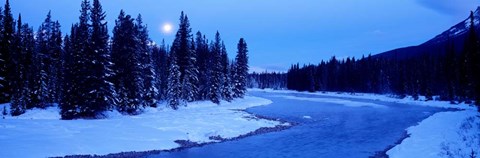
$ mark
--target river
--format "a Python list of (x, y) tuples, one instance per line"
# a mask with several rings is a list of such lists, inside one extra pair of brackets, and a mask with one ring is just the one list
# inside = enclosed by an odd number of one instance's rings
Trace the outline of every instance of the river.
[[(373, 156), (376, 152), (384, 150), (389, 146), (393, 145), (405, 136), (405, 129), (413, 125), (437, 112), (445, 111), (445, 109), (417, 106), (366, 99), (359, 99), (332, 97), (318, 95), (291, 93), (281, 94), (269, 92), (249, 92), (249, 95), (271, 99), (273, 104), (246, 109), (251, 113), (298, 123), (298, 125), (286, 130), (253, 136), (234, 141), (230, 141), (191, 148), (174, 152), (167, 152), (148, 157), (175, 158), (225, 158), (229, 157), (238, 158), (318, 158), (322, 157), (335, 158), (353, 158), (357, 157), (362, 158)], [(365, 104), (370, 106), (361, 106)]]

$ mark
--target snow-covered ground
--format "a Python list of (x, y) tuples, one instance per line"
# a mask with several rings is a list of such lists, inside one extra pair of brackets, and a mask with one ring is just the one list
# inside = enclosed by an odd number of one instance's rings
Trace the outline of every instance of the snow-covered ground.
[[(174, 140), (189, 140), (195, 142), (214, 142), (208, 137), (217, 136), (224, 138), (231, 138), (254, 131), (262, 127), (273, 127), (280, 124), (280, 122), (256, 118), (250, 114), (235, 109), (245, 109), (249, 107), (271, 104), (271, 100), (250, 96), (243, 99), (238, 99), (231, 102), (222, 102), (220, 106), (209, 102), (197, 102), (189, 104), (188, 107), (183, 107), (176, 111), (166, 108), (164, 104), (157, 108), (148, 108), (143, 114), (136, 116), (125, 116), (115, 112), (108, 112), (109, 118), (100, 120), (60, 120), (58, 107), (52, 107), (45, 110), (36, 109), (30, 110), (21, 116), (15, 117), (8, 116), (0, 120), (0, 157), (4, 158), (11, 157), (42, 157), (87, 154), (95, 154), (102, 155), (127, 151), (142, 151), (170, 149), (180, 147)], [(9, 104), (2, 104), (0, 110)]]
[[(462, 157), (460, 158), (470, 157), (473, 153), (476, 157), (480, 157), (480, 116), (475, 107), (464, 104), (453, 105), (446, 101), (425, 101), (423, 96), (419, 100), (415, 100), (411, 97), (407, 97), (402, 99), (392, 97), (387, 95), (383, 95), (362, 93), (357, 93), (353, 94), (349, 93), (323, 92), (310, 93), (308, 92), (299, 92), (287, 90), (255, 89), (250, 89), (250, 91), (259, 91), (276, 93), (280, 94), (285, 93), (290, 93), (307, 94), (349, 98), (366, 99), (372, 99), (382, 101), (408, 104), (414, 106), (427, 106), (445, 108), (452, 108), (460, 110), (437, 113), (422, 121), (417, 125), (406, 129), (409, 137), (405, 139), (398, 145), (387, 151), (387, 155), (393, 158), (419, 157), (426, 158), (446, 157), (450, 158)], [(297, 97), (294, 99), (306, 99), (302, 97)]]
[(480, 156), (480, 120), (477, 111), (467, 110), (466, 111), (450, 112), (442, 112), (435, 114), (421, 122), (417, 126), (413, 126), (407, 129), (407, 131), (410, 136), (402, 141), (403, 142), (386, 152), (392, 158), (422, 157), (423, 158), (436, 158), (440, 157), (451, 158), (469, 158), (473, 151), (477, 158)]

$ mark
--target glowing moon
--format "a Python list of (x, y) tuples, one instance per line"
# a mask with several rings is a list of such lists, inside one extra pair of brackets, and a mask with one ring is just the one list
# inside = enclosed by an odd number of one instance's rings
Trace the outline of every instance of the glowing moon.
[(166, 24), (163, 24), (162, 29), (163, 32), (167, 34), (172, 32), (173, 28), (172, 24), (168, 23), (164, 23)]

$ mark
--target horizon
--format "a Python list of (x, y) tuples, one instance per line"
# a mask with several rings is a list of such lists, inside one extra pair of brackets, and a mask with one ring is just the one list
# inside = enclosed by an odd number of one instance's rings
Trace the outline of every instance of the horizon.
[[(247, 2), (240, 1), (218, 2), (213, 0), (187, 3), (146, 0), (136, 1), (116, 1), (104, 0), (100, 2), (106, 12), (110, 35), (117, 16), (121, 9), (133, 16), (141, 14), (148, 26), (150, 37), (154, 42), (160, 43), (163, 38), (168, 46), (172, 41), (177, 28), (180, 12), (184, 11), (191, 21), (192, 33), (200, 31), (212, 40), (214, 33), (218, 30), (226, 44), (229, 57), (233, 58), (236, 51), (236, 44), (241, 37), (245, 38), (249, 47), (250, 65), (250, 72), (285, 72), (293, 64), (298, 63), (303, 64), (318, 63), (322, 60), (327, 60), (334, 56), (338, 59), (349, 57), (359, 58), (363, 55), (376, 54), (399, 48), (418, 45), (432, 38), (468, 17), (469, 11), (475, 10), (480, 3), (473, 0), (461, 0), (461, 2), (450, 0), (439, 1), (427, 0), (418, 0), (402, 2), (386, 2), (378, 0), (366, 2), (359, 2), (352, 0), (339, 4), (332, 0), (320, 1), (306, 0), (302, 3), (285, 1), (275, 1), (275, 7), (270, 0), (259, 2), (254, 6)], [(71, 24), (76, 23), (78, 19), (81, 1), (63, 1), (47, 0), (40, 4), (24, 0), (11, 1), (12, 13), (16, 19), (21, 12), (23, 22), (27, 23), (36, 30), (50, 9), (52, 13), (52, 19), (61, 22), (63, 34), (69, 32)], [(163, 33), (162, 29), (166, 23), (172, 24), (174, 33)], [(204, 9), (214, 5), (214, 9)]]

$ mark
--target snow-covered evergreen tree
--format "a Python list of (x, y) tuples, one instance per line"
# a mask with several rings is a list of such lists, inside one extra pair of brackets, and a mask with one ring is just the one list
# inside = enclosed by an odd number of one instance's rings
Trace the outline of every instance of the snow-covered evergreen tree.
[(17, 72), (15, 76), (15, 80), (11, 81), (12, 85), (11, 109), (10, 107), (12, 116), (20, 115), (25, 112), (26, 108), (26, 101), (28, 96), (27, 95), (29, 91), (26, 80), (28, 65), (27, 66), (28, 60), (28, 55), (26, 50), (25, 52), (24, 42), (28, 42), (26, 40), (24, 31), (22, 27), (21, 16), (20, 14), (17, 21), (17, 30), (15, 36), (15, 50), (12, 54), (12, 60), (15, 61), (14, 70)]
[(152, 58), (153, 66), (155, 77), (155, 85), (154, 85), (158, 91), (156, 99), (159, 100), (164, 100), (166, 99), (168, 80), (167, 82), (168, 74), (168, 69), (169, 67), (167, 61), (167, 52), (164, 40), (162, 40), (162, 44), (159, 46), (161, 47), (155, 46), (152, 49)]
[(50, 88), (55, 84), (51, 81), (53, 76), (50, 76), (50, 68), (53, 68), (52, 64), (53, 60), (50, 55), (51, 51), (50, 40), (52, 33), (52, 27), (51, 12), (48, 12), (47, 16), (44, 21), (38, 29), (36, 37), (36, 45), (37, 63), (39, 67), (39, 74), (37, 82), (39, 87), (38, 92), (39, 96), (38, 101), (39, 101), (38, 105), (34, 105), (37, 107), (44, 108), (49, 105), (47, 104), (53, 102), (52, 94), (54, 90)]
[(180, 17), (180, 21), (179, 28), (176, 35), (171, 51), (173, 54), (177, 55), (177, 61), (181, 74), (180, 79), (183, 85), (182, 90), (182, 98), (188, 101), (194, 101), (198, 96), (198, 69), (196, 63), (195, 49), (191, 42), (192, 38), (190, 24), (187, 16), (182, 12)]
[(142, 72), (143, 88), (142, 92), (144, 105), (142, 106), (156, 107), (157, 102), (158, 90), (155, 86), (155, 72), (153, 68), (153, 64), (151, 46), (151, 42), (148, 36), (147, 26), (143, 24), (142, 17), (139, 13), (136, 20), (137, 36), (137, 43), (138, 45), (137, 50), (139, 54), (140, 58)]
[(170, 54), (169, 74), (168, 77), (168, 87), (167, 94), (168, 92), (167, 102), (170, 107), (175, 110), (180, 106), (185, 104), (183, 98), (181, 97), (182, 95), (182, 86), (180, 80), (181, 73), (178, 66), (176, 60), (177, 62), (176, 55), (174, 54)]
[(79, 117), (80, 101), (80, 82), (79, 71), (82, 66), (82, 63), (80, 63), (80, 59), (78, 41), (77, 34), (78, 24), (74, 24), (71, 28), (70, 35), (65, 37), (64, 48), (64, 52), (61, 57), (63, 62), (62, 75), (62, 82), (61, 91), (60, 106), (62, 119), (73, 119)]
[(240, 97), (242, 99), (246, 92), (247, 79), (249, 66), (248, 68), (248, 57), (247, 53), (248, 53), (247, 45), (244, 39), (242, 38), (241, 37), (237, 46), (237, 54), (235, 60), (236, 67), (234, 73), (233, 84), (233, 96), (237, 98)]
[(205, 36), (199, 31), (196, 34), (195, 43), (195, 47), (197, 59), (196, 65), (197, 65), (199, 73), (198, 74), (198, 78), (199, 82), (198, 87), (199, 92), (198, 98), (199, 100), (203, 100), (207, 99), (208, 94), (209, 72), (209, 62), (210, 56), (208, 42)]
[(116, 21), (116, 25), (113, 30), (112, 51), (112, 60), (114, 64), (113, 69), (115, 73), (112, 79), (119, 97), (117, 108), (120, 112), (131, 114), (137, 114), (140, 110), (143, 98), (141, 94), (143, 87), (142, 71), (141, 67), (139, 54), (137, 50), (138, 46), (136, 38), (137, 31), (134, 23), (134, 19), (129, 15), (125, 15), (124, 11), (122, 10)]
[(225, 46), (224, 42), (222, 40), (221, 49), (221, 58), (222, 76), (222, 85), (221, 89), (222, 97), (223, 99), (230, 102), (232, 100), (233, 100), (231, 81), (230, 75), (230, 71), (229, 66), (230, 66), (228, 57)]
[(3, 26), (1, 30), (0, 49), (0, 102), (10, 102), (12, 86), (10, 82), (14, 80), (13, 78), (15, 73), (13, 60), (11, 60), (11, 53), (14, 52), (15, 47), (14, 45), (15, 23), (11, 13), (11, 10), (9, 0), (6, 0), (5, 6), (3, 11), (2, 22)]
[(61, 55), (63, 50), (62, 47), (63, 41), (60, 23), (57, 21), (52, 23), (52, 31), (51, 36), (49, 41), (50, 49), (50, 57), (52, 62), (49, 66), (49, 76), (50, 80), (49, 89), (51, 97), (51, 103), (58, 103), (61, 93), (60, 95), (60, 90), (61, 66)]
[(108, 80), (113, 74), (109, 49), (108, 48), (108, 41), (109, 37), (107, 24), (105, 19), (106, 15), (102, 8), (99, 0), (93, 0), (93, 4), (90, 10), (90, 21), (88, 50), (83, 53), (86, 55), (85, 66), (88, 70), (86, 73), (87, 77), (84, 83), (86, 95), (84, 109), (80, 112), (84, 113), (85, 117), (96, 117), (106, 110), (110, 109), (115, 102), (115, 92), (112, 83)]
[(209, 73), (210, 77), (209, 85), (208, 99), (214, 103), (219, 104), (222, 97), (221, 92), (223, 74), (222, 73), (221, 53), (222, 51), (220, 35), (218, 31), (215, 36), (215, 42), (211, 44), (211, 58), (209, 67), (210, 67)]

